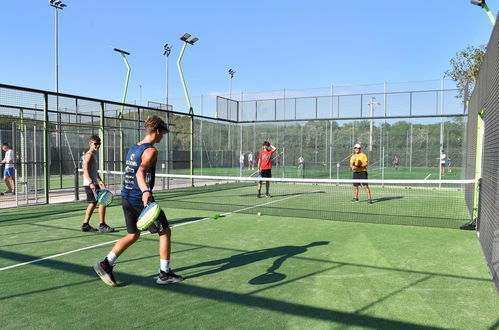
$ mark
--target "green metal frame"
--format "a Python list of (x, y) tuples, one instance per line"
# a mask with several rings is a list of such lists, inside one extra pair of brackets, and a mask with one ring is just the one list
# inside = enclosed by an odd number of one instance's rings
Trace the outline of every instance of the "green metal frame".
[[(126, 103), (126, 98), (129, 80), (131, 69), (129, 64), (126, 58), (126, 56), (122, 51), (121, 54), (124, 60), (125, 64), (127, 68), (127, 75), (126, 75), (124, 91), (122, 100), (122, 104), (120, 108), (119, 118), (120, 140), (120, 162), (122, 165), (124, 160), (123, 155), (124, 144), (123, 141), (123, 131), (122, 122), (124, 107), (125, 101)], [(104, 170), (104, 167), (100, 169)]]
[(482, 7), (486, 12), (493, 26), (495, 26), (496, 21), (495, 18), (491, 12), (485, 1), (482, 1)]
[(44, 183), (45, 187), (44, 191), (45, 203), (48, 204), (49, 202), (49, 188), (50, 190), (49, 181), (49, 175), (48, 152), (48, 125), (49, 121), (48, 112), (48, 94), (44, 92), (44, 99), (43, 122), (43, 156), (44, 164), (43, 168), (44, 178)]
[[(477, 123), (477, 134), (476, 149), (475, 172), (475, 179), (480, 179), (482, 174), (482, 150), (483, 146), (484, 126), (484, 114), (485, 110), (482, 109), (478, 114)], [(479, 183), (475, 183), (474, 187), (473, 212), (473, 216), (472, 214), (473, 219), (477, 219), (478, 215), (479, 193)]]
[[(181, 67), (180, 63), (187, 45), (187, 41), (184, 41), (184, 44), (181, 50), (179, 57), (177, 61), (177, 65), (179, 72), (187, 103), (189, 108), (190, 122), (190, 157), (189, 161), (190, 173), (192, 175), (194, 174), (193, 167), (193, 138), (194, 114), (187, 88)], [(191, 177), (190, 182), (191, 186), (193, 186), (193, 180)]]

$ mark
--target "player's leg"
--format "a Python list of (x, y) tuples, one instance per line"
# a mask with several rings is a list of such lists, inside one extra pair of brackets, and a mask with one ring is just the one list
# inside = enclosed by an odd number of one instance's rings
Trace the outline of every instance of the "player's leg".
[(365, 183), (364, 187), (366, 191), (368, 198), (368, 204), (372, 204), (372, 201), (370, 189), (368, 185), (366, 184)]
[(99, 230), (101, 232), (108, 233), (117, 231), (113, 228), (109, 226), (105, 223), (106, 210), (106, 206), (102, 205), (99, 205), (99, 211), (98, 209), (99, 215), (99, 223), (100, 221)]
[(266, 181), (266, 198), (270, 198), (271, 197), (269, 192), (270, 186), (270, 182), (268, 181)]
[(81, 229), (81, 231), (86, 232), (94, 232), (98, 231), (98, 230), (90, 226), (89, 222), (93, 213), (94, 210), (97, 204), (94, 193), (90, 187), (88, 186), (84, 186), (87, 198), (86, 199), (88, 203), (88, 205), (85, 214), (84, 220)]
[(258, 189), (257, 197), (260, 198), (261, 196), (261, 189), (262, 183), (260, 180), (257, 185), (257, 191)]
[(3, 178), (7, 188), (7, 192), (6, 190), (5, 193), (9, 193), (13, 191), (9, 181), (9, 178), (10, 174), (9, 169), (5, 169), (4, 172), (4, 176)]
[(149, 229), (150, 233), (158, 233), (159, 237), (160, 270), (157, 281), (156, 280), (157, 284), (170, 284), (179, 282), (183, 280), (183, 277), (174, 273), (170, 267), (171, 243), (171, 231), (164, 211), (161, 212), (157, 219)]

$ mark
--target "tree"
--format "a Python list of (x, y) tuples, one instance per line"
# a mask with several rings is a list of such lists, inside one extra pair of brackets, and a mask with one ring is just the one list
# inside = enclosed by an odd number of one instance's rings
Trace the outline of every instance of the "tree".
[(460, 90), (459, 93), (459, 97), (463, 99), (465, 95), (470, 95), (473, 89), (478, 76), (485, 52), (486, 46), (482, 45), (478, 47), (468, 46), (465, 49), (458, 52), (455, 57), (450, 60), (450, 62), (452, 69), (446, 71), (444, 76), (452, 79)]

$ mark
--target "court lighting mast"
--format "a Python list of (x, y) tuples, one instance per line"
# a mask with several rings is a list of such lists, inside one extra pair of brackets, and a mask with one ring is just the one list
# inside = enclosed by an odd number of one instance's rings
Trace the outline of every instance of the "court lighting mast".
[(230, 80), (229, 95), (229, 99), (231, 99), (232, 91), (232, 80), (236, 71), (232, 69), (229, 69), (228, 72), (230, 76)]
[(472, 0), (470, 0), (471, 4), (477, 5), (485, 10), (493, 26), (495, 25), (495, 18), (488, 7), (485, 0), (478, 1)]
[(124, 92), (123, 94), (122, 103), (120, 109), (119, 117), (120, 139), (120, 166), (122, 166), (124, 161), (123, 154), (123, 130), (122, 123), (124, 108), (124, 103), (126, 102), (126, 98), (129, 80), (131, 69), (127, 60), (126, 56), (131, 54), (128, 52), (120, 49), (114, 48), (113, 50), (121, 54), (127, 68), (127, 72), (125, 82)]
[[(184, 78), (180, 63), (184, 52), (187, 45), (188, 44), (192, 45), (200, 39), (195, 37), (190, 40), (191, 34), (186, 33), (180, 38), (184, 43), (177, 61), (177, 65), (181, 79), (189, 110), (190, 120), (190, 174), (192, 175), (194, 174), (193, 167), (193, 127), (194, 123), (193, 114), (193, 110)], [(191, 177), (190, 182), (191, 186), (193, 186), (193, 180)]]
[(370, 134), (369, 151), (372, 151), (372, 139), (373, 125), (373, 121), (372, 117), (374, 116), (375, 105), (380, 105), (380, 103), (378, 103), (376, 98), (375, 97), (371, 97), (371, 101), (367, 104), (370, 106), (370, 115), (371, 119), (370, 124)]
[(164, 50), (163, 54), (166, 58), (166, 110), (168, 110), (168, 105), (169, 91), (168, 76), (169, 78), (168, 71), (169, 66), (168, 64), (169, 56), (171, 52), (172, 47), (166, 43), (164, 46)]
[[(170, 127), (169, 114), (168, 109), (169, 111), (169, 78), (169, 57), (172, 48), (169, 44), (165, 43), (163, 47), (163, 54), (166, 58), (166, 96), (165, 101), (167, 114), (166, 115), (166, 122), (169, 128)], [(171, 143), (170, 142), (171, 136), (172, 135), (168, 134), (165, 140), (166, 146), (166, 163), (162, 170), (166, 167), (166, 173), (169, 174), (170, 160), (171, 159), (170, 154), (170, 147)], [(165, 179), (162, 180), (163, 185), (163, 189), (165, 189)], [(169, 189), (169, 179), (166, 180), (167, 185), (167, 189)]]

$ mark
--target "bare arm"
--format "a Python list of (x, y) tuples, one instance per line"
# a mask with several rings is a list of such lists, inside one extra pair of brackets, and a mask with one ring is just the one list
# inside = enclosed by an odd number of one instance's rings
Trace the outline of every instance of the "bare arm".
[(257, 166), (258, 170), (260, 170), (261, 159), (259, 157), (258, 161), (258, 165)]
[(90, 175), (89, 170), (90, 163), (93, 159), (93, 154), (91, 153), (86, 153), (84, 159), (84, 164), (83, 173), (85, 178), (90, 182), (89, 187), (94, 190), (96, 189), (95, 184), (94, 184)]
[[(157, 157), (158, 153), (157, 148), (147, 148), (143, 153), (141, 159), (142, 160), (141, 165), (137, 171), (136, 176), (138, 185), (141, 191), (148, 190), (149, 188), (146, 182), (145, 174), (151, 167), (154, 163)], [(144, 205), (147, 205), (151, 198), (152, 194), (151, 192), (146, 192), (142, 194), (142, 198)]]

